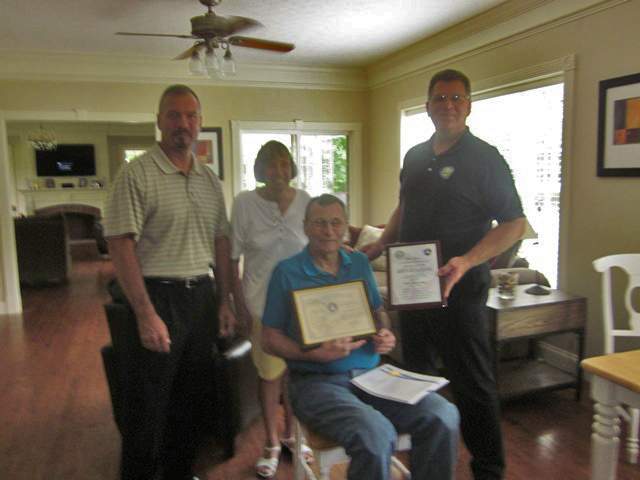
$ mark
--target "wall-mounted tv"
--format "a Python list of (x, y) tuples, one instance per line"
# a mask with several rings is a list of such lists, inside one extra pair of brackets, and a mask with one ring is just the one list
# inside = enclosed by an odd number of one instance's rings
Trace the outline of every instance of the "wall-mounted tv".
[(37, 176), (44, 177), (73, 176), (91, 176), (96, 175), (95, 148), (93, 144), (58, 144), (57, 148), (51, 151), (39, 150), (36, 151), (36, 162)]

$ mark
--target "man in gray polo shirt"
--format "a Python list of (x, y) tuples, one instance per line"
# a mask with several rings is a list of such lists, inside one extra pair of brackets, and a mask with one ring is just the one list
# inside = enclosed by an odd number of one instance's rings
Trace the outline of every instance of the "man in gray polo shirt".
[[(152, 479), (159, 469), (163, 480), (192, 479), (192, 465), (200, 436), (201, 413), (208, 407), (206, 394), (211, 384), (210, 354), (215, 335), (226, 336), (234, 330), (235, 320), (229, 303), (230, 261), (229, 225), (221, 185), (216, 175), (193, 157), (192, 147), (201, 128), (202, 119), (199, 99), (188, 86), (174, 85), (165, 90), (160, 100), (157, 124), (162, 136), (159, 143), (121, 169), (112, 185), (105, 208), (104, 228), (117, 277), (135, 315), (139, 340), (135, 340), (129, 354), (137, 385), (135, 398), (128, 398), (122, 449), (121, 479)], [(214, 267), (217, 297), (209, 272)]]

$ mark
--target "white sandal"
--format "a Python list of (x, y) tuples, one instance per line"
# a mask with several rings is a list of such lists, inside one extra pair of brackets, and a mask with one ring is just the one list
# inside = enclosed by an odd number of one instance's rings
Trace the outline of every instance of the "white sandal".
[[(303, 438), (301, 448), (301, 452), (307, 464), (313, 463), (314, 459), (314, 454), (311, 448), (308, 445), (307, 446)], [(287, 439), (280, 439), (281, 445), (293, 455), (295, 455), (295, 451), (296, 447), (295, 442), (295, 437), (291, 437)]]
[(277, 471), (279, 463), (279, 458), (281, 451), (281, 446), (276, 446), (274, 447), (264, 447), (264, 452), (265, 456), (260, 457), (256, 463), (256, 473), (259, 478), (269, 479), (274, 477)]

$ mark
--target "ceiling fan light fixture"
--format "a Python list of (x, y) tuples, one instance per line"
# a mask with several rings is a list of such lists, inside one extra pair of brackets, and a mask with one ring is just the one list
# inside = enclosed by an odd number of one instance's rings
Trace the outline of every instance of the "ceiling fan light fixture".
[(194, 50), (190, 58), (189, 65), (189, 75), (203, 75), (204, 71), (203, 63), (197, 50)]
[[(146, 33), (136, 32), (115, 32), (119, 35), (139, 36), (168, 37), (195, 40), (195, 44), (184, 52), (175, 57), (174, 60), (184, 60), (189, 59), (189, 75), (205, 75), (212, 78), (236, 74), (237, 65), (229, 49), (230, 45), (241, 47), (281, 53), (286, 53), (291, 51), (295, 48), (294, 44), (264, 39), (241, 36), (237, 34), (254, 27), (263, 26), (260, 22), (251, 18), (239, 16), (220, 16), (213, 12), (213, 7), (217, 6), (223, 0), (199, 0), (207, 9), (206, 14), (191, 17), (191, 34)], [(216, 56), (215, 49), (221, 48), (220, 57)], [(204, 50), (203, 55), (199, 54)]]
[(230, 49), (227, 49), (223, 57), (222, 70), (224, 74), (229, 75), (236, 75), (236, 64), (234, 59), (231, 53)]
[(204, 63), (204, 67), (210, 77), (216, 75), (220, 72), (220, 63), (213, 47), (209, 46), (206, 51), (205, 56)]

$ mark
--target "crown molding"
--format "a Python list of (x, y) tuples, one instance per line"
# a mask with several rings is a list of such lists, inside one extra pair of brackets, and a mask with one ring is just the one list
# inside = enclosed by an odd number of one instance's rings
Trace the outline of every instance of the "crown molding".
[(357, 68), (341, 68), (245, 63), (238, 63), (237, 67), (238, 73), (232, 77), (212, 78), (189, 75), (185, 62), (169, 62), (166, 58), (118, 56), (108, 55), (55, 54), (33, 51), (0, 51), (0, 79), (25, 80), (69, 81), (159, 84), (174, 83), (187, 83), (194, 85), (237, 87), (340, 90), (363, 90), (367, 89), (366, 70)]
[(444, 66), (485, 51), (489, 50), (602, 11), (630, 1), (631, 0), (512, 0), (393, 54), (368, 68), (369, 89), (374, 89)]

